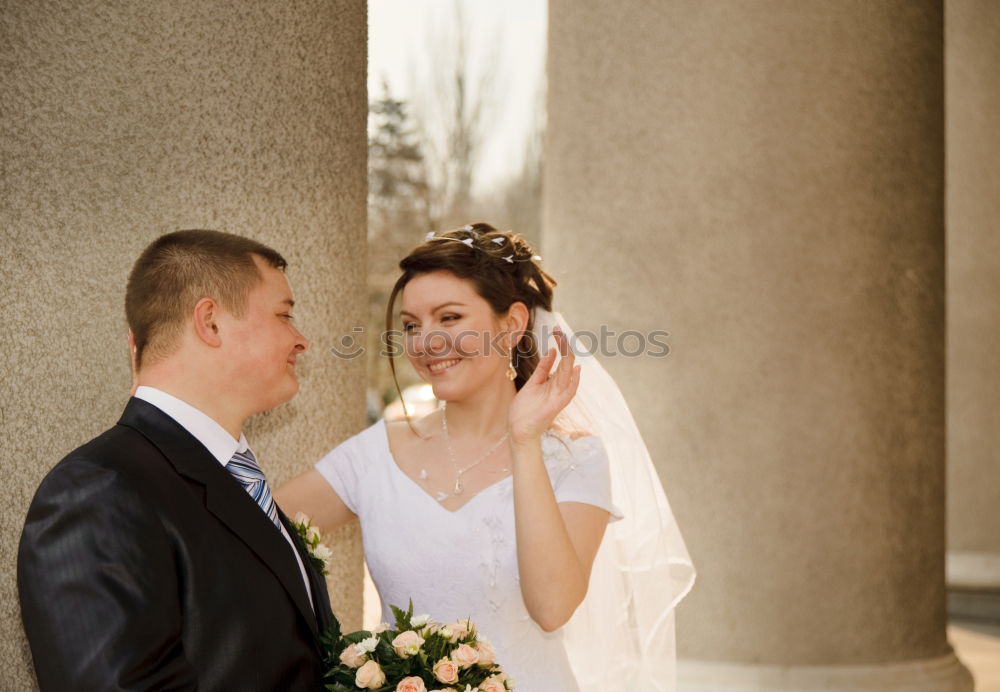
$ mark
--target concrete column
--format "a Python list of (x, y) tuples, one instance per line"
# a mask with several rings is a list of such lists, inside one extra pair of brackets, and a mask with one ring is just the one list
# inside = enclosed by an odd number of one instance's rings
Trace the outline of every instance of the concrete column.
[(671, 331), (669, 358), (606, 357), (605, 362), (622, 383), (664, 480), (699, 573), (699, 582), (677, 613), (681, 690), (966, 690), (972, 682), (946, 641), (944, 566), (944, 174), (943, 11), (941, 2), (904, 0), (812, 2), (717, 0), (551, 0), (543, 256), (560, 283), (556, 300), (575, 327)]
[(1000, 302), (1000, 172), (996, 166), (1000, 156), (1000, 71), (1000, 4), (987, 0), (948, 0), (946, 7), (947, 209), (948, 461), (948, 582), (951, 589), (951, 607), (956, 613), (1000, 619), (1000, 467), (997, 462), (1000, 445)]
[[(363, 323), (365, 310), (366, 82), (366, 6), (364, 0), (305, 0), (298, 2), (165, 0), (88, 2), (8, 0), (0, 13), (0, 172), (0, 301), (3, 317), (0, 345), (4, 358), (0, 451), (4, 489), (0, 521), (0, 674), (3, 689), (32, 690), (34, 682), (20, 624), (15, 583), (16, 548), (27, 505), (41, 477), (62, 455), (117, 421), (130, 387), (123, 308), (125, 279), (137, 254), (156, 235), (181, 228), (213, 228), (245, 234), (274, 246), (287, 256), (301, 329), (313, 340), (312, 354), (299, 366), (303, 390), (293, 402), (253, 422), (249, 434), (273, 483), (279, 484), (364, 424), (364, 363), (337, 361), (326, 352), (353, 325)], [(331, 588), (335, 607), (349, 625), (360, 623), (361, 560), (358, 534), (340, 535)]]

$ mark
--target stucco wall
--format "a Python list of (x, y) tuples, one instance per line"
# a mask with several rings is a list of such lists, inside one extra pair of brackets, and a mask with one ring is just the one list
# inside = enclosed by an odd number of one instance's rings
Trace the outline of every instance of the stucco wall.
[(947, 154), (948, 304), (948, 549), (974, 560), (960, 577), (1000, 588), (1000, 467), (997, 450), (1000, 446), (1000, 234), (1000, 130), (998, 126), (1000, 99), (1000, 4), (987, 0), (948, 0), (946, 18)]
[[(3, 317), (0, 350), (4, 355), (0, 447), (5, 499), (0, 516), (0, 688), (29, 689), (34, 685), (20, 624), (15, 585), (16, 547), (27, 506), (41, 477), (62, 455), (114, 423), (128, 395), (129, 379), (123, 312), (124, 281), (135, 257), (154, 236), (179, 228), (206, 227), (242, 233), (274, 246), (288, 258), (299, 326), (312, 340), (312, 353), (300, 361), (301, 394), (292, 402), (251, 422), (249, 435), (273, 484), (277, 485), (363, 425), (364, 364), (333, 359), (326, 351), (341, 334), (363, 321), (365, 306), (366, 86), (366, 6), (364, 0), (241, 1), (205, 3), (196, 0), (86, 3), (7, 0), (0, 15), (0, 171), (0, 305)], [(332, 590), (336, 609), (352, 625), (360, 620), (360, 545), (356, 530), (341, 534)]]
[(671, 331), (671, 355), (665, 359), (606, 358), (607, 367), (618, 377), (652, 451), (699, 572), (699, 581), (678, 612), (679, 653), (688, 659), (783, 666), (881, 663), (947, 655), (944, 606), (944, 231), (943, 14), (941, 2), (903, 0), (867, 2), (552, 0), (550, 5), (549, 90), (543, 256), (560, 283), (557, 302), (575, 327)]

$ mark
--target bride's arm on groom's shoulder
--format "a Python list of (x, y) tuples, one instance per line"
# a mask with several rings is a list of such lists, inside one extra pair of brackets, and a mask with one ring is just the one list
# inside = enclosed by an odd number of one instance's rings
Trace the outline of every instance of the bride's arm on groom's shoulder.
[(353, 511), (348, 507), (327, 481), (316, 469), (312, 468), (277, 488), (274, 494), (277, 504), (288, 516), (293, 517), (301, 511), (310, 518), (311, 523), (324, 533), (331, 531), (357, 518)]
[(552, 631), (566, 624), (586, 595), (592, 567), (610, 516), (607, 511), (593, 505), (576, 502), (558, 503), (545, 465), (541, 447), (541, 436), (552, 424), (555, 417), (573, 398), (579, 383), (580, 371), (564, 334), (558, 329), (555, 335), (562, 357), (556, 370), (549, 374), (555, 359), (555, 349), (542, 358), (533, 374), (514, 398), (510, 412), (510, 428), (513, 470), (515, 523), (518, 567), (522, 594), (526, 607), (533, 620), (544, 630)]

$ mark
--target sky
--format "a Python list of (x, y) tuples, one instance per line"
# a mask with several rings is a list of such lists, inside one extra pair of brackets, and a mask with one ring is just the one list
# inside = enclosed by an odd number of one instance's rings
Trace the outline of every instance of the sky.
[[(547, 2), (543, 0), (457, 0), (467, 28), (465, 33), (471, 73), (475, 75), (487, 69), (493, 75), (494, 87), (488, 102), (488, 136), (484, 142), (480, 173), (474, 187), (477, 192), (485, 192), (520, 169), (524, 144), (532, 128), (537, 100), (544, 83), (547, 19)], [(413, 102), (415, 110), (432, 110), (434, 54), (455, 39), (455, 0), (370, 0), (368, 4), (369, 40), (369, 98), (378, 98), (382, 93), (381, 80), (386, 80), (394, 97)]]

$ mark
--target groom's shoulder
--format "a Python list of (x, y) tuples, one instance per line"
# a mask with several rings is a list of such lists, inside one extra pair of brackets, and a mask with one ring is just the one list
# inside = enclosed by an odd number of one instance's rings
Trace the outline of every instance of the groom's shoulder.
[(119, 420), (117, 423), (79, 448), (81, 452), (85, 450), (89, 453), (108, 455), (116, 455), (116, 453), (126, 453), (132, 451), (155, 449), (155, 446), (143, 432)]
[(68, 453), (51, 468), (41, 485), (63, 482), (78, 483), (93, 480), (115, 478), (118, 483), (155, 482), (155, 479), (170, 467), (155, 462), (163, 456), (150, 441), (138, 431), (119, 423)]
[(156, 446), (144, 435), (140, 431), (119, 422), (89, 441), (80, 446), (68, 454), (64, 459), (84, 458), (102, 462), (112, 466), (125, 464), (139, 454), (145, 455), (158, 452)]
[(39, 518), (62, 513), (89, 512), (100, 506), (119, 506), (123, 500), (131, 505), (138, 504), (144, 495), (143, 488), (151, 486), (149, 480), (142, 481), (126, 461), (129, 447), (137, 443), (127, 431), (120, 430), (117, 425), (68, 453), (46, 473), (39, 484), (29, 505), (26, 528)]

